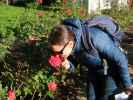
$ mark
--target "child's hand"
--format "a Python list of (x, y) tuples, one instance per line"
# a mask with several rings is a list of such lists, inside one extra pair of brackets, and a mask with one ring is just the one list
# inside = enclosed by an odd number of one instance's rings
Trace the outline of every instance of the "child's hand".
[(131, 87), (126, 88), (126, 92), (125, 90), (126, 94), (130, 95), (129, 96), (133, 94), (133, 85), (129, 86)]
[(62, 67), (66, 68), (64, 69), (69, 69), (70, 68), (70, 64), (68, 60), (66, 59), (64, 59), (64, 60), (61, 65), (62, 65)]

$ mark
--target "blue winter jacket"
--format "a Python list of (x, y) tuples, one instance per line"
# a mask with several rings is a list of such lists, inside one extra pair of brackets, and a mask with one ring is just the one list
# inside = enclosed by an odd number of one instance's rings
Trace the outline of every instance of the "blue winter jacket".
[[(128, 70), (128, 61), (124, 52), (122, 52), (119, 48), (109, 36), (109, 35), (100, 29), (95, 27), (88, 28), (90, 27), (85, 28), (84, 22), (85, 24), (85, 22), (78, 19), (65, 19), (63, 23), (68, 26), (71, 31), (75, 34), (75, 45), (73, 49), (72, 53), (69, 58), (71, 67), (70, 70), (72, 71), (78, 64), (80, 61), (80, 64), (86, 65), (87, 67), (91, 67), (93, 66), (95, 70), (97, 70), (101, 68), (102, 62), (102, 58), (106, 59), (106, 60), (111, 62), (116, 68), (113, 70), (118, 70), (122, 82), (125, 87), (129, 87), (132, 83), (131, 82), (130, 76)], [(88, 45), (89, 45), (92, 47), (87, 50), (84, 48), (82, 38), (81, 39), (82, 34), (87, 34), (86, 37), (89, 40)]]

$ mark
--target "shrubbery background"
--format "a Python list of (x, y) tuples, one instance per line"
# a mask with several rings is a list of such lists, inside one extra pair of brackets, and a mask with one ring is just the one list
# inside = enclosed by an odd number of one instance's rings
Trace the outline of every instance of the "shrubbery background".
[[(0, 82), (0, 99), (2, 100), (6, 100), (7, 98), (7, 92), (9, 88), (13, 89), (15, 91), (16, 99), (21, 99), (19, 100), (28, 99), (26, 98), (31, 99), (33, 100), (34, 98), (42, 100), (49, 97), (52, 98), (58, 98), (58, 96), (62, 95), (62, 92), (63, 88), (59, 88), (57, 92), (52, 92), (48, 91), (48, 87), (47, 86), (49, 82), (54, 81), (58, 83), (58, 87), (60, 87), (64, 86), (65, 82), (64, 80), (68, 77), (69, 77), (69, 73), (60, 73), (59, 75), (55, 75), (53, 74), (53, 70), (49, 65), (47, 62), (48, 61), (48, 57), (50, 53), (47, 47), (48, 47), (47, 38), (49, 33), (53, 26), (57, 24), (62, 20), (69, 17), (76, 17), (84, 19), (86, 19), (97, 15), (88, 15), (83, 7), (77, 3), (76, 2), (76, 6), (73, 6), (73, 2), (70, 1), (66, 3), (64, 1), (56, 0), (52, 3), (49, 4), (51, 4), (51, 8), (43, 8), (43, 4), (37, 4), (36, 2), (32, 2), (28, 3), (25, 7), (20, 7), (8, 6), (2, 3), (0, 6)], [(133, 14), (132, 9), (126, 9), (118, 10), (114, 8), (114, 9), (109, 10), (105, 10), (99, 15), (107, 15), (111, 16), (117, 20), (120, 24), (123, 29), (131, 25), (133, 25)], [(80, 74), (79, 73), (79, 69), (78, 68), (76, 73)]]

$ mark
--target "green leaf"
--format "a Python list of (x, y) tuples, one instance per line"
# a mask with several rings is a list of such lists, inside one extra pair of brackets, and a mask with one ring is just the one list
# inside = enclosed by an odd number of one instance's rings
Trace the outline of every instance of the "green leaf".
[(32, 92), (30, 88), (28, 87), (24, 87), (24, 90), (25, 96), (29, 94), (32, 94)]
[(54, 97), (53, 93), (50, 91), (48, 91), (47, 94), (49, 97)]

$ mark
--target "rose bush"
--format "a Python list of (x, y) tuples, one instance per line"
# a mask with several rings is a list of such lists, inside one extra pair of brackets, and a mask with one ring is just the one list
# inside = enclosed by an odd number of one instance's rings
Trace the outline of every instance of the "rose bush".
[[(53, 55), (49, 58), (50, 53), (48, 49), (48, 45), (47, 40), (48, 34), (55, 24), (56, 24), (61, 20), (65, 19), (67, 17), (80, 17), (84, 18), (87, 17), (86, 12), (85, 13), (84, 8), (79, 8), (79, 6), (77, 6), (78, 1), (74, 0), (63, 0), (63, 5), (62, 9), (57, 9), (42, 11), (33, 9), (14, 7), (4, 7), (0, 6), (1, 15), (0, 26), (0, 68), (1, 66), (0, 75), (1, 75), (0, 80), (1, 80), (0, 87), (0, 99), (3, 100), (7, 100), (9, 96), (13, 97), (13, 99), (15, 94), (17, 100), (23, 99), (27, 100), (32, 99), (38, 99), (36, 100), (47, 98), (48, 96), (53, 97), (60, 97), (60, 96), (62, 92), (65, 99), (66, 93), (63, 92), (69, 92), (67, 91), (62, 91), (64, 90), (68, 90), (67, 86), (64, 80), (67, 76), (66, 74), (63, 76), (64, 73), (57, 70), (53, 70), (53, 68), (56, 69), (60, 69), (61, 67), (61, 63), (64, 59), (59, 55)], [(128, 12), (127, 10), (115, 11), (117, 10), (112, 10), (108, 12), (103, 12), (104, 14), (112, 16), (115, 18), (117, 18), (121, 25), (124, 27), (133, 22), (131, 19), (132, 19), (132, 12)], [(13, 86), (13, 90), (8, 91), (8, 87), (9, 87)], [(73, 83), (72, 81), (68, 81), (69, 84)], [(64, 89), (60, 86), (66, 86), (65, 89)], [(56, 82), (51, 85), (49, 84), (52, 82)], [(38, 8), (36, 7), (32, 6), (34, 7), (32, 8)], [(3, 15), (6, 14), (7, 12), (7, 15)], [(72, 86), (70, 89), (73, 88)], [(1, 9), (3, 8), (4, 10)], [(53, 92), (50, 91), (55, 91)]]

